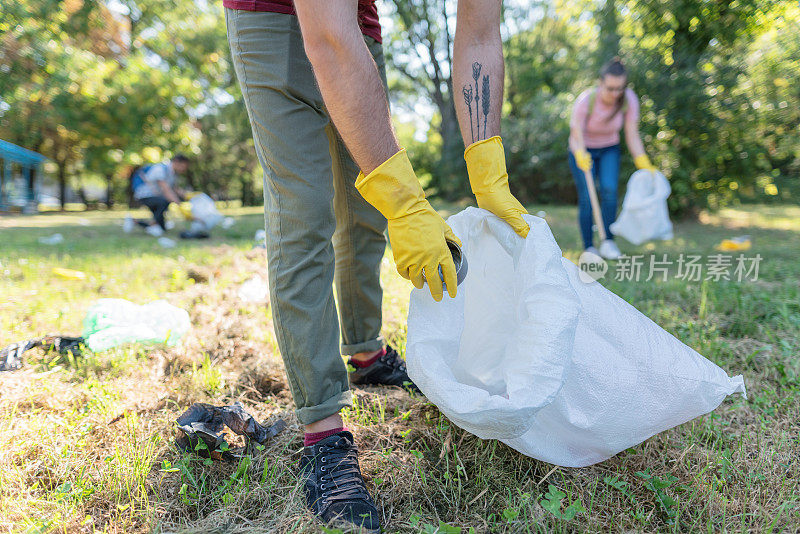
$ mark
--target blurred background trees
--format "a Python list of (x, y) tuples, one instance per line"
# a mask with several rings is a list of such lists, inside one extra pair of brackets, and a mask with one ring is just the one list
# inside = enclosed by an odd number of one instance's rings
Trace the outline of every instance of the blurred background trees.
[[(630, 70), (630, 82), (642, 101), (642, 134), (650, 156), (673, 182), (672, 209), (680, 214), (741, 201), (797, 201), (800, 195), (800, 7), (795, 1), (743, 0), (505, 0), (506, 93), (503, 132), (512, 187), (525, 202), (574, 202), (575, 195), (566, 160), (569, 115), (576, 95), (596, 82), (598, 67), (613, 55), (621, 55)], [(103, 191), (101, 202), (125, 200), (128, 174), (133, 165), (157, 161), (181, 151), (194, 159), (190, 184), (221, 199), (239, 199), (246, 204), (261, 203), (262, 177), (228, 51), (221, 0), (4, 0), (0, 6), (0, 137), (48, 156), (62, 199), (67, 186), (80, 191), (87, 185)], [(382, 15), (392, 103), (399, 134), (430, 194), (455, 201), (469, 194), (454, 108), (460, 95), (453, 95), (450, 77), (456, 3), (452, 0), (377, 0)], [(634, 169), (629, 158), (624, 158), (623, 176)]]

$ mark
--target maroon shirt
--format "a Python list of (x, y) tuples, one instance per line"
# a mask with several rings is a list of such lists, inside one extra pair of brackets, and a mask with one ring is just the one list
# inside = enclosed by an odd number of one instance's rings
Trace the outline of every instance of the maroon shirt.
[[(249, 11), (272, 12), (296, 15), (292, 0), (223, 0), (223, 6), (227, 8)], [(363, 34), (382, 42), (381, 31), (375, 0), (358, 0), (358, 22)]]

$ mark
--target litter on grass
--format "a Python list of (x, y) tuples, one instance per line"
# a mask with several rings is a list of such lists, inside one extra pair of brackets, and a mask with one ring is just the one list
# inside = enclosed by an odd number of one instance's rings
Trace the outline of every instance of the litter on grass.
[(183, 231), (179, 234), (181, 239), (208, 239), (210, 236), (210, 234), (205, 223), (198, 221), (193, 221), (190, 225), (189, 230)]
[(266, 248), (266, 232), (264, 229), (260, 229), (255, 232), (254, 240), (255, 242), (252, 248)]
[(228, 229), (234, 226), (235, 222), (236, 222), (234, 218), (230, 217), (225, 217), (220, 224), (220, 226), (224, 229)]
[(730, 239), (724, 239), (715, 247), (720, 251), (741, 251), (750, 249), (752, 245), (751, 237), (748, 235), (743, 235), (741, 236), (737, 236)]
[(84, 272), (65, 268), (56, 267), (52, 269), (53, 274), (65, 279), (72, 280), (83, 280), (86, 278), (86, 274)]
[(63, 336), (46, 336), (14, 343), (0, 350), (0, 371), (9, 371), (19, 369), (23, 364), (22, 354), (39, 346), (48, 352), (55, 351), (64, 355), (81, 356), (83, 346), (94, 352), (101, 352), (126, 343), (138, 342), (148, 344), (164, 343), (169, 346), (175, 346), (190, 328), (190, 320), (187, 312), (162, 300), (155, 301), (141, 306), (123, 299), (100, 299), (93, 304), (87, 312), (83, 324), (84, 329), (82, 337)]
[(87, 347), (94, 352), (100, 352), (127, 343), (137, 342), (150, 344), (163, 343), (169, 346), (175, 346), (191, 327), (189, 315), (186, 311), (163, 300), (158, 300), (142, 305), (137, 305), (124, 299), (100, 299), (93, 304), (87, 312), (83, 324), (83, 333)]
[(188, 207), (189, 214), (188, 218), (196, 222), (201, 222), (207, 231), (211, 229), (223, 220), (223, 216), (217, 209), (214, 200), (208, 195), (204, 193), (194, 194), (188, 202), (189, 208)]
[(167, 237), (159, 237), (158, 240), (158, 244), (163, 248), (173, 248), (176, 246), (176, 242), (173, 240)]
[(64, 242), (64, 236), (60, 233), (56, 233), (49, 236), (38, 237), (38, 243), (49, 245), (54, 245), (59, 244)]
[[(227, 461), (235, 461), (246, 455), (253, 453), (253, 444), (263, 445), (276, 436), (288, 426), (282, 418), (268, 427), (256, 421), (238, 402), (232, 405), (218, 407), (204, 403), (195, 403), (176, 420), (176, 424), (181, 434), (176, 440), (177, 447), (186, 452), (197, 454), (201, 457)], [(245, 446), (233, 448), (225, 441), (224, 430), (225, 425), (236, 434), (245, 436)]]
[(81, 346), (84, 341), (82, 337), (54, 336), (47, 336), (14, 343), (0, 350), (0, 371), (11, 371), (19, 369), (24, 365), (23, 353), (35, 348), (41, 348), (46, 352), (55, 351), (63, 355), (81, 356), (82, 352)]
[(246, 302), (267, 302), (269, 295), (269, 290), (268, 283), (261, 276), (254, 276), (241, 285), (238, 291), (239, 298)]
[(180, 233), (181, 239), (205, 239), (210, 237), (210, 230), (218, 224), (223, 221), (223, 216), (217, 209), (214, 201), (208, 194), (196, 192), (191, 194), (191, 198), (177, 206), (177, 211), (188, 221), (190, 221), (190, 228)]

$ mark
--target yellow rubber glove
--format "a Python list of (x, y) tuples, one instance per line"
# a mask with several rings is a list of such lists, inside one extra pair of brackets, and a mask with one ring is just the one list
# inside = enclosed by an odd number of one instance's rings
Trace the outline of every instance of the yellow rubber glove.
[(530, 230), (529, 226), (521, 216), (528, 212), (510, 192), (502, 141), (499, 136), (495, 136), (472, 144), (465, 150), (464, 157), (466, 161), (469, 179), (472, 191), (476, 198), (478, 206), (491, 212), (502, 219), (510, 225), (518, 235), (525, 238)]
[(591, 156), (588, 151), (582, 150), (574, 153), (574, 157), (578, 168), (584, 171), (591, 171), (592, 167), (592, 160)]
[(643, 170), (654, 171), (657, 169), (651, 163), (647, 154), (642, 154), (634, 158), (634, 163), (637, 169)]
[(177, 206), (180, 212), (186, 220), (193, 220), (192, 211), (192, 207), (190, 202), (182, 202)]
[(388, 222), (388, 234), (398, 272), (402, 277), (410, 280), (416, 288), (421, 288), (426, 280), (434, 300), (439, 301), (443, 298), (442, 279), (439, 274), (440, 268), (449, 295), (455, 298), (457, 289), (456, 269), (445, 239), (462, 244), (443, 219), (431, 206), (426, 198), (404, 149), (402, 149), (366, 176), (360, 173), (355, 182), (356, 188), (367, 201), (381, 212)]

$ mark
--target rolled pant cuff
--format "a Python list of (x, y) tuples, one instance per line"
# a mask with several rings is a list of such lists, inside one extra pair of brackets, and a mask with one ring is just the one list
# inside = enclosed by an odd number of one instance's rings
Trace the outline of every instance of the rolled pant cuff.
[(304, 425), (308, 425), (339, 413), (343, 408), (352, 406), (352, 394), (349, 389), (333, 396), (317, 405), (304, 407), (297, 409), (296, 412), (299, 422)]
[(345, 356), (352, 356), (352, 355), (364, 352), (372, 352), (381, 350), (385, 345), (385, 340), (381, 337), (360, 343), (347, 345), (342, 344), (340, 348), (340, 353)]

